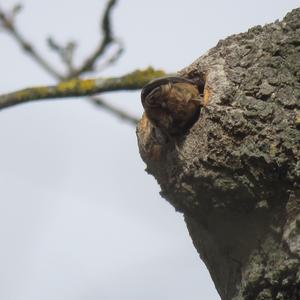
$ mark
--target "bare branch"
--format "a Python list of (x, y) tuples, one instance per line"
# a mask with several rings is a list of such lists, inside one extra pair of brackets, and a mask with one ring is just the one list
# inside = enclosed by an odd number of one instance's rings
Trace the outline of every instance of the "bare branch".
[[(123, 46), (120, 41), (113, 37), (111, 26), (111, 12), (118, 0), (110, 0), (107, 4), (101, 23), (101, 28), (103, 36), (102, 40), (97, 48), (89, 58), (87, 58), (80, 68), (76, 69), (73, 65), (73, 55), (76, 45), (75, 43), (69, 43), (63, 47), (52, 39), (48, 39), (48, 43), (52, 50), (57, 52), (68, 69), (69, 76), (63, 75), (56, 71), (23, 35), (19, 31), (14, 22), (17, 14), (21, 11), (22, 7), (18, 5), (14, 7), (11, 14), (4, 12), (0, 7), (0, 21), (5, 30), (12, 35), (12, 36), (26, 53), (30, 55), (36, 63), (40, 65), (42, 68), (59, 81), (77, 77), (87, 71), (93, 69), (96, 62), (104, 53), (108, 46), (113, 43), (118, 46), (115, 52), (105, 61), (99, 66), (98, 71), (104, 69), (108, 66), (116, 62), (123, 52)], [(103, 85), (99, 85), (99, 90), (93, 91), (85, 88), (92, 84), (94, 80), (71, 80), (57, 85), (53, 87), (41, 87), (25, 89), (21, 91), (0, 96), (0, 109), (22, 103), (41, 99), (58, 98), (64, 97), (79, 96), (107, 91), (114, 91), (113, 87), (110, 89), (107, 83), (110, 79), (95, 79), (100, 81)], [(128, 121), (132, 124), (136, 125), (137, 119), (123, 111), (105, 102), (101, 99), (97, 97), (87, 97), (91, 102), (122, 119)], [(143, 83), (139, 84), (134, 85), (129, 89), (138, 89), (142, 87)], [(163, 72), (154, 76), (155, 71), (153, 69), (153, 78), (159, 76), (163, 75)], [(119, 88), (125, 90), (128, 89), (125, 85)], [(114, 85), (116, 78), (109, 82)], [(64, 91), (63, 88), (68, 86), (68, 92)], [(144, 83), (148, 83), (147, 78), (144, 78)], [(139, 76), (145, 76), (145, 73)]]
[(14, 92), (6, 94), (0, 96), (0, 109), (23, 103), (30, 102), (30, 101), (54, 98), (60, 98), (75, 97), (99, 94), (99, 93), (124, 90), (136, 90), (141, 88), (151, 80), (164, 75), (165, 73), (160, 70), (155, 70), (149, 67), (147, 70), (137, 70), (121, 77), (109, 78), (83, 79), (73, 79), (59, 83), (58, 85), (50, 86), (44, 86), (28, 88)]
[(85, 72), (93, 70), (95, 64), (98, 58), (102, 56), (109, 45), (114, 42), (114, 40), (111, 27), (111, 20), (110, 22), (111, 14), (112, 10), (117, 2), (117, 0), (112, 0), (108, 1), (107, 6), (104, 13), (102, 21), (102, 27), (101, 25), (103, 36), (102, 41), (101, 41), (96, 49), (84, 62), (81, 67), (80, 67), (75, 71), (68, 76), (68, 78), (75, 78), (79, 76), (81, 74)]
[(1, 24), (6, 31), (11, 34), (25, 52), (30, 56), (51, 75), (61, 80), (63, 79), (63, 76), (51, 65), (47, 61), (41, 54), (37, 52), (32, 44), (26, 40), (18, 30), (15, 25), (13, 21), (13, 18), (10, 18), (0, 7), (0, 20)]
[(139, 119), (135, 117), (130, 115), (126, 112), (123, 111), (118, 108), (113, 106), (106, 102), (102, 99), (98, 97), (89, 97), (92, 103), (99, 107), (103, 108), (108, 112), (112, 113), (114, 116), (118, 117), (123, 120), (128, 122), (135, 126), (136, 126), (139, 120)]
[(75, 70), (73, 62), (74, 55), (75, 49), (76, 51), (77, 46), (76, 42), (72, 41), (67, 42), (66, 45), (61, 45), (57, 42), (51, 37), (50, 36), (47, 40), (48, 45), (50, 48), (52, 50), (58, 54), (62, 61), (66, 66), (67, 68), (68, 74), (71, 74)]
[(97, 72), (105, 70), (106, 68), (114, 64), (119, 58), (123, 53), (124, 51), (123, 45), (122, 45), (121, 41), (116, 41), (118, 47), (115, 51), (115, 52), (110, 55), (107, 59), (98, 66), (97, 67)]
[[(94, 51), (83, 63), (78, 69), (74, 69), (72, 61), (72, 57), (74, 49), (74, 43), (69, 43), (64, 47), (59, 46), (59, 48), (55, 47), (56, 52), (58, 52), (63, 61), (66, 65), (68, 69), (68, 75), (66, 76), (61, 74), (49, 63), (19, 31), (15, 25), (14, 20), (14, 16), (21, 10), (14, 8), (12, 16), (5, 12), (0, 7), (0, 20), (4, 29), (12, 35), (12, 36), (26, 53), (32, 57), (36, 62), (50, 74), (59, 80), (68, 79), (78, 77), (85, 72), (90, 71), (93, 69), (96, 62), (104, 53), (109, 45), (113, 43), (118, 43), (120, 45), (113, 36), (111, 26), (111, 12), (118, 0), (111, 0), (107, 3), (101, 23), (102, 32), (103, 36), (101, 41), (98, 46)], [(123, 49), (121, 46), (120, 49), (114, 57), (113, 63), (119, 58)], [(53, 39), (51, 39), (51, 43), (48, 42), (53, 50)], [(108, 60), (110, 64), (113, 62)]]

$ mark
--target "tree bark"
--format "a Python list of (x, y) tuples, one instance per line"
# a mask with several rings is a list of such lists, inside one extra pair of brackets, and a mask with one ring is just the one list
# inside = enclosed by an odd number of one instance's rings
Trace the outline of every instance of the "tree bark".
[(216, 46), (179, 73), (181, 76), (195, 80), (205, 80), (204, 97), (208, 104), (201, 109), (199, 118), (186, 134), (176, 137), (175, 143), (165, 143), (158, 137), (157, 130), (145, 116), (140, 121), (137, 131), (138, 141), (141, 155), (147, 166), (146, 170), (156, 178), (161, 187), (161, 195), (169, 201), (178, 211), (182, 212), (195, 247), (208, 268), (219, 294), (223, 300), (253, 299), (292, 300), (300, 299), (300, 147), (300, 8), (292, 11), (280, 22), (252, 28), (245, 33), (234, 35), (220, 41)]

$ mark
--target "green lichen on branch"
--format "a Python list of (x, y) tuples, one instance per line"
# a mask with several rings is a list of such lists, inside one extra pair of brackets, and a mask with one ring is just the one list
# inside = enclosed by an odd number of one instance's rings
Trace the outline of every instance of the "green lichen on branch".
[(144, 70), (137, 70), (120, 77), (85, 79), (72, 79), (67, 81), (63, 81), (56, 85), (50, 86), (44, 86), (27, 88), (11, 93), (0, 95), (0, 109), (27, 102), (46, 99), (55, 98), (80, 97), (80, 96), (93, 95), (105, 92), (119, 91), (124, 90), (136, 90), (140, 89), (152, 79), (163, 76), (165, 72), (161, 70), (155, 70), (150, 67)]

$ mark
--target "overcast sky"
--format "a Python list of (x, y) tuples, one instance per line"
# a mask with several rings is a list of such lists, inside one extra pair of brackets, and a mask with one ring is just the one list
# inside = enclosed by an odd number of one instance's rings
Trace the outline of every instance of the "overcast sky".
[[(0, 300), (146, 300), (219, 299), (208, 273), (192, 244), (182, 217), (159, 194), (159, 187), (155, 180), (144, 172), (145, 166), (138, 153), (135, 131), (133, 127), (96, 108), (82, 98), (27, 104), (1, 111), (0, 118)], [(102, 75), (120, 75), (138, 68), (150, 66), (174, 72), (189, 64), (228, 35), (245, 31), (251, 26), (268, 23), (281, 18), (290, 10), (299, 6), (299, 0), (206, 1), (194, 0), (177, 1), (171, 0), (120, 0), (113, 14), (114, 32), (124, 42), (126, 50), (119, 63), (105, 71)], [(79, 42), (77, 60), (81, 59), (93, 50), (99, 39), (99, 16), (105, 0), (75, 0), (23, 0), (24, 10), (18, 18), (18, 25), (23, 33), (54, 63), (59, 66), (60, 62), (46, 47), (45, 38), (52, 34), (60, 43), (72, 39)], [(1, 74), (0, 93), (31, 85), (54, 83), (53, 79), (23, 54), (11, 38), (0, 31), (0, 70)], [(105, 99), (139, 116), (142, 111), (138, 92), (105, 94)], [(17, 2), (12, 0), (2, 0), (0, 6), (8, 8)]]

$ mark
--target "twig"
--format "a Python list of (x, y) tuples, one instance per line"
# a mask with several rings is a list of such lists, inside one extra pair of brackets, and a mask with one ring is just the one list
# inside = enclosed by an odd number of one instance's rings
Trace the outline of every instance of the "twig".
[(112, 33), (111, 26), (110, 17), (111, 19), (111, 13), (113, 8), (117, 2), (117, 0), (110, 0), (107, 4), (103, 17), (102, 22), (102, 27), (101, 25), (103, 37), (101, 41), (96, 49), (92, 54), (92, 55), (87, 58), (82, 65), (82, 66), (77, 69), (68, 76), (68, 78), (75, 78), (79, 76), (81, 74), (85, 72), (93, 70), (95, 64), (98, 58), (102, 56), (107, 48), (114, 40)]
[(116, 41), (118, 47), (113, 54), (112, 54), (103, 62), (98, 66), (97, 67), (97, 72), (102, 71), (113, 64), (119, 59), (122, 54), (124, 50), (122, 43), (120, 41)]
[(135, 117), (128, 114), (128, 113), (107, 103), (102, 99), (98, 97), (89, 97), (89, 98), (93, 104), (102, 108), (105, 108), (106, 111), (111, 113), (115, 116), (119, 117), (119, 118), (128, 122), (135, 126), (138, 123), (139, 119)]
[(50, 36), (47, 40), (48, 46), (49, 46), (51, 50), (55, 51), (59, 56), (64, 64), (66, 65), (68, 74), (74, 72), (74, 68), (73, 61), (74, 53), (76, 49), (77, 45), (74, 41), (70, 41), (65, 45), (64, 46), (60, 45), (51, 37)]
[(37, 52), (34, 48), (32, 44), (31, 44), (24, 38), (23, 37), (14, 25), (12, 20), (7, 16), (1, 8), (0, 9), (0, 20), (3, 26), (15, 39), (24, 51), (30, 56), (41, 66), (49, 73), (56, 78), (60, 80), (64, 79), (63, 78), (59, 72), (55, 70), (55, 68), (51, 66), (43, 56)]
[(136, 90), (141, 88), (151, 80), (155, 78), (163, 76), (165, 73), (160, 70), (155, 70), (151, 68), (144, 70), (138, 70), (121, 77), (109, 78), (83, 79), (73, 79), (59, 83), (58, 85), (50, 86), (44, 86), (28, 88), (6, 94), (0, 95), (0, 109), (27, 102), (53, 98), (60, 98), (75, 97), (93, 95), (100, 93), (107, 92), (125, 90)]

